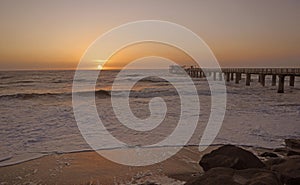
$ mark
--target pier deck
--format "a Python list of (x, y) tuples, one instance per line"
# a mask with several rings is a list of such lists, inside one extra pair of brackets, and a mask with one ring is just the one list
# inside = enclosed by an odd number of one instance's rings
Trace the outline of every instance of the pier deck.
[[(217, 80), (217, 76), (218, 76), (218, 80), (226, 80), (227, 82), (234, 81), (235, 81), (236, 84), (240, 83), (241, 79), (242, 79), (242, 75), (245, 75), (246, 82), (245, 86), (250, 86), (251, 82), (251, 76), (254, 75), (258, 75), (258, 82), (263, 86), (265, 86), (265, 79), (267, 75), (273, 76), (272, 77), (272, 81), (271, 85), (276, 87), (277, 81), (278, 78), (278, 88), (277, 92), (280, 93), (284, 93), (284, 89), (285, 77), (289, 77), (289, 86), (294, 86), (295, 82), (295, 77), (296, 77), (300, 76), (300, 68), (224, 68), (220, 69), (206, 68), (204, 69), (191, 66), (190, 68), (185, 68), (185, 71), (193, 78), (200, 78), (212, 76), (213, 80)], [(169, 70), (172, 71), (172, 69)]]

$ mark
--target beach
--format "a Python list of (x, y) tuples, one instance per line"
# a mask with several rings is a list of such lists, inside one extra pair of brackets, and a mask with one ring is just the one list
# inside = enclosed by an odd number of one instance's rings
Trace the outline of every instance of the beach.
[[(26, 184), (101, 184), (105, 185), (116, 184), (136, 184), (139, 180), (144, 182), (149, 181), (156, 182), (163, 181), (166, 185), (169, 182), (181, 184), (185, 181), (198, 175), (201, 170), (198, 162), (203, 154), (213, 149), (211, 148), (200, 154), (197, 147), (186, 147), (176, 155), (160, 164), (142, 167), (130, 167), (114, 163), (102, 157), (97, 153), (92, 151), (88, 152), (78, 152), (66, 154), (54, 154), (18, 164), (0, 168), (0, 174), (1, 184)], [(114, 153), (119, 151), (110, 151)]]
[[(209, 172), (204, 172), (202, 164), (198, 162), (203, 160), (204, 155), (211, 155), (212, 152), (224, 147), (224, 145), (209, 146), (206, 150), (199, 152), (197, 147), (185, 147), (178, 153), (174, 156), (161, 163), (148, 166), (138, 167), (133, 167), (117, 164), (102, 157), (98, 153), (93, 151), (77, 152), (66, 154), (53, 154), (25, 162), (0, 168), (0, 173), (1, 185), (10, 184), (24, 184), (28, 185), (49, 184), (59, 184), (66, 185), (70, 184), (97, 185), (169, 185), (182, 185), (187, 183), (204, 184), (202, 183), (197, 183), (197, 179), (206, 178), (209, 184), (214, 184), (210, 177), (204, 177)], [(272, 167), (285, 162), (291, 159), (299, 160), (285, 168), (285, 170), (290, 170), (291, 176), (298, 178), (296, 174), (293, 176), (291, 172), (300, 170), (300, 162), (299, 153), (287, 154), (290, 149), (284, 148), (279, 148), (274, 150), (262, 148), (244, 147), (240, 150), (249, 151), (249, 155), (253, 155), (266, 164), (266, 167), (252, 168), (252, 170), (257, 170), (259, 174), (261, 169), (265, 172), (278, 174), (278, 178), (284, 179), (280, 173), (275, 171)], [(271, 181), (262, 178), (261, 181), (267, 184)], [(112, 155), (121, 151), (115, 150), (111, 150)], [(215, 175), (221, 175), (214, 179), (224, 178), (221, 173)], [(297, 184), (299, 180), (297, 180), (293, 183), (287, 183), (292, 185)], [(249, 160), (248, 165), (254, 164), (250, 159)], [(248, 172), (248, 181), (250, 175), (254, 172)], [(222, 172), (227, 171), (231, 168), (225, 168)], [(226, 163), (219, 163), (220, 167)], [(238, 154), (232, 153), (233, 156)], [(300, 143), (299, 139), (296, 143)]]

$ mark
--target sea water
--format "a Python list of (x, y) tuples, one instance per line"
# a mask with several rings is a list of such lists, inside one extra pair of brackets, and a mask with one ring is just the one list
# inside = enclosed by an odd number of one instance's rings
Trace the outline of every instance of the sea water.
[[(72, 88), (74, 71), (2, 71), (0, 77), (0, 166), (9, 165), (55, 153), (64, 153), (89, 150), (93, 150), (86, 142), (81, 134), (73, 114), (72, 97)], [(287, 82), (284, 95), (276, 93), (276, 87), (271, 85), (268, 77), (264, 88), (257, 82), (257, 78), (253, 76), (253, 81), (250, 86), (245, 86), (244, 78), (238, 85), (233, 81), (226, 84), (227, 94), (227, 103), (225, 117), (220, 132), (212, 144), (234, 144), (258, 147), (273, 148), (282, 146), (285, 138), (295, 138), (300, 136), (300, 79), (296, 77), (295, 87), (289, 87)], [(132, 89), (127, 89), (126, 84), (137, 79), (140, 73), (124, 76), (116, 98), (124, 98), (123, 95), (130, 90), (130, 107), (134, 115), (142, 120), (150, 116), (149, 103), (154, 97), (161, 97), (166, 103), (168, 110), (166, 118), (158, 128), (146, 132), (136, 131), (124, 126), (115, 116), (111, 104), (111, 86), (118, 71), (101, 71), (95, 87), (95, 100), (100, 118), (108, 131), (116, 138), (127, 143), (130, 147), (154, 144), (164, 139), (174, 131), (180, 116), (180, 101), (177, 90), (167, 81), (154, 76), (140, 80)], [(198, 115), (191, 115), (200, 121), (188, 145), (198, 145), (209, 117), (211, 105), (210, 90), (207, 81), (203, 79), (193, 79), (197, 90), (201, 109)], [(103, 143), (102, 149), (107, 150), (112, 148), (109, 141)], [(156, 72), (163, 76), (169, 74), (164, 69)], [(187, 134), (182, 131), (182, 135)]]

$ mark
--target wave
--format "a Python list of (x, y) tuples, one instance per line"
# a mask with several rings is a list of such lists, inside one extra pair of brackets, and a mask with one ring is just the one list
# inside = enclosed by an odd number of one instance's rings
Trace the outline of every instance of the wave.
[(15, 77), (13, 76), (1, 76), (0, 79), (9, 79)]
[[(72, 95), (71, 91), (70, 93), (21, 93), (4, 95), (0, 95), (0, 99), (24, 99), (22, 100), (38, 98), (43, 97), (55, 97), (70, 96)], [(75, 92), (77, 94), (82, 96), (89, 95), (93, 95), (93, 93), (99, 98), (106, 97), (110, 97), (111, 93), (110, 91), (104, 90), (100, 89), (102, 90), (93, 91)]]
[[(112, 96), (117, 97), (121, 97), (128, 96), (128, 93), (130, 98), (148, 98), (159, 97), (174, 96), (178, 96), (178, 92), (174, 89), (172, 88), (170, 89), (162, 88), (144, 87), (144, 88), (136, 90), (118, 90), (110, 91), (112, 90), (101, 89), (94, 91), (87, 91), (73, 92), (75, 93), (70, 92), (54, 93), (49, 92), (45, 93), (24, 93), (8, 94), (0, 95), (0, 99), (20, 99), (25, 100), (45, 97), (46, 98), (65, 98), (63, 97), (69, 98), (73, 95), (72, 94), (84, 97), (90, 96), (94, 96), (97, 98), (109, 98)], [(198, 91), (198, 95), (210, 95), (210, 93), (205, 91)]]
[(153, 77), (148, 77), (144, 78), (138, 81), (141, 82), (147, 82), (156, 83), (165, 82), (169, 82), (166, 80), (161, 78)]
[(9, 85), (16, 84), (27, 84), (34, 83), (38, 83), (38, 81), (28, 80), (23, 80), (19, 81), (16, 81), (2, 82), (0, 84), (5, 84)]
[(38, 97), (49, 96), (47, 97), (52, 96), (58, 96), (65, 95), (65, 93), (18, 93), (16, 94), (2, 95), (1, 94), (0, 99), (25, 99), (23, 100), (28, 99), (30, 99)]
[(100, 89), (100, 90), (95, 91), (91, 91), (77, 92), (74, 94), (81, 96), (94, 96), (94, 95), (98, 98), (106, 98), (111, 96), (111, 91), (105, 90)]

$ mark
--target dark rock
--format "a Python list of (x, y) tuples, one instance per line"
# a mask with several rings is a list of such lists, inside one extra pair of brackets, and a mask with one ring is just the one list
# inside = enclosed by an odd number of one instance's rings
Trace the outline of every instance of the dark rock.
[(211, 169), (204, 174), (204, 175), (199, 177), (193, 181), (191, 182), (186, 183), (185, 185), (220, 185), (240, 185), (240, 184), (234, 181), (233, 178), (234, 172), (235, 170), (230, 168), (226, 168), (218, 167), (220, 168), (215, 168)]
[(159, 185), (159, 184), (152, 182), (147, 182), (143, 183), (138, 185)]
[(286, 148), (284, 147), (280, 147), (282, 148), (276, 148), (272, 151), (277, 152), (282, 152), (282, 153), (286, 152)]
[(262, 157), (269, 157), (274, 158), (278, 157), (278, 155), (274, 153), (270, 152), (265, 152), (259, 155)]
[(296, 149), (300, 150), (300, 140), (296, 139), (285, 139), (285, 143), (287, 147), (292, 149)]
[(287, 185), (299, 185), (300, 183), (300, 156), (294, 156), (286, 159), (286, 161), (277, 165), (272, 166), (271, 169), (272, 170), (278, 172), (281, 176), (283, 182)]
[(300, 150), (298, 149), (289, 149), (288, 147), (287, 152), (287, 156), (300, 155)]
[(285, 141), (287, 152), (287, 156), (298, 155), (300, 155), (300, 140), (296, 139), (285, 139)]
[(273, 166), (276, 165), (277, 165), (286, 161), (284, 158), (278, 158), (280, 157), (276, 158), (271, 158), (269, 159), (264, 162), (269, 169)]
[(250, 168), (261, 168), (265, 167), (264, 163), (261, 162), (255, 155), (250, 152), (238, 147), (231, 145), (225, 145), (215, 150), (210, 153), (203, 156), (199, 163), (205, 172), (206, 171), (212, 168), (219, 167), (226, 167), (236, 169), (238, 170)]
[(186, 185), (282, 185), (279, 178), (277, 174), (269, 170), (261, 169), (254, 169), (256, 168), (241, 170), (235, 170), (231, 168), (216, 167), (218, 168), (209, 169), (204, 175), (199, 177), (193, 181), (191, 182), (186, 183)]
[(281, 155), (286, 156), (288, 151), (289, 150), (285, 147), (283, 148), (276, 148), (272, 151), (274, 152)]
[[(273, 172), (269, 170), (263, 169), (257, 169), (251, 168), (253, 169), (248, 169), (237, 171), (236, 170), (235, 177), (237, 179), (241, 179), (239, 182), (242, 184), (244, 184), (243, 182), (245, 182), (245, 184), (246, 185), (283, 185), (278, 174)], [(244, 181), (245, 179), (248, 181)]]

